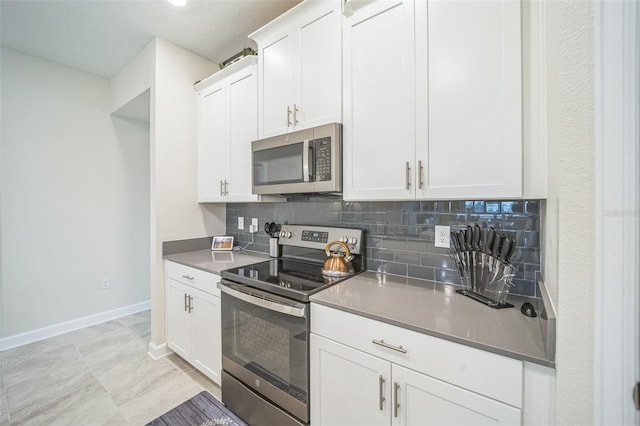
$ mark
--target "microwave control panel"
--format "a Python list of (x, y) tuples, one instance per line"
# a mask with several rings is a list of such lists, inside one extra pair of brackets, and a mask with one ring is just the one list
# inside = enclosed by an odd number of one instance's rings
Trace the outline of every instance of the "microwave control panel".
[(328, 137), (325, 138), (314, 140), (315, 154), (315, 181), (331, 181), (331, 139)]

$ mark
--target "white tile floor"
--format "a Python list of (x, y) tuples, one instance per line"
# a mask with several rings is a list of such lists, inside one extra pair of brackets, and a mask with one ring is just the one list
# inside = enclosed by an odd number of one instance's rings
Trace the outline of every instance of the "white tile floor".
[(0, 352), (0, 425), (62, 425), (66, 426), (105, 425), (144, 425), (205, 389), (220, 399), (220, 388), (175, 354), (154, 361), (147, 354), (150, 331), (150, 315), (147, 311), (10, 350)]

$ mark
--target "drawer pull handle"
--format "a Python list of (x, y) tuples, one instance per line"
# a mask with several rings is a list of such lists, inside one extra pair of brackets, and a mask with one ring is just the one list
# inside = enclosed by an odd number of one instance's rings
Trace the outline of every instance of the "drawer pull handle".
[(189, 280), (193, 280), (194, 278), (193, 276), (187, 275), (182, 275), (182, 277)]
[(371, 342), (377, 345), (403, 353), (407, 353), (407, 350), (405, 349), (401, 346), (397, 346), (391, 345), (387, 343), (382, 340), (375, 340), (375, 339)]
[(385, 380), (381, 374), (379, 377), (379, 410), (383, 412), (383, 404), (385, 400), (384, 396), (383, 395), (383, 391)]

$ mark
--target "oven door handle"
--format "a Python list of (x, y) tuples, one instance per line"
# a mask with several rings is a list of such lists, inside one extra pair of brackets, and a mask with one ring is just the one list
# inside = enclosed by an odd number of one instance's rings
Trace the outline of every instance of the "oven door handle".
[(273, 300), (266, 299), (262, 294), (262, 292), (259, 293), (248, 288), (243, 288), (243, 291), (238, 291), (220, 282), (217, 287), (224, 293), (228, 295), (251, 304), (273, 311), (296, 317), (302, 318), (306, 316), (306, 306), (299, 304), (292, 305)]

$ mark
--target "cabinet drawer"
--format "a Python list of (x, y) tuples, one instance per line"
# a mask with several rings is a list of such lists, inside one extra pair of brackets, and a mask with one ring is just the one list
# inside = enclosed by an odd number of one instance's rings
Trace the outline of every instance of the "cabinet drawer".
[(397, 364), (506, 403), (518, 408), (522, 407), (522, 362), (517, 360), (378, 321), (312, 303), (311, 308), (311, 332)]
[(169, 278), (183, 283), (208, 293), (220, 297), (220, 292), (216, 284), (221, 280), (219, 275), (207, 272), (180, 264), (172, 262), (166, 262), (166, 273)]

